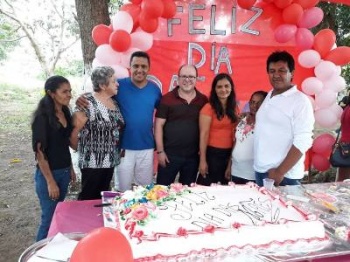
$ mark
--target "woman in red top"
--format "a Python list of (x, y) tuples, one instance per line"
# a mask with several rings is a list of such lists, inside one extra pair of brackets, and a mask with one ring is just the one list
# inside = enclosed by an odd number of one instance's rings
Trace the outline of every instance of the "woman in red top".
[[(346, 102), (347, 102), (341, 117), (341, 135), (340, 142), (350, 144), (350, 102), (348, 98)], [(343, 167), (338, 169), (338, 173), (336, 181), (342, 181), (350, 178), (350, 167)]]
[(228, 163), (233, 145), (233, 134), (238, 121), (237, 110), (236, 97), (234, 89), (234, 85), (231, 77), (227, 74), (221, 73), (214, 78), (208, 103), (204, 106), (200, 112), (199, 122), (200, 132), (200, 157), (199, 172), (201, 176), (196, 182), (207, 185), (211, 183), (216, 183), (227, 184), (227, 181), (225, 177), (225, 170)]

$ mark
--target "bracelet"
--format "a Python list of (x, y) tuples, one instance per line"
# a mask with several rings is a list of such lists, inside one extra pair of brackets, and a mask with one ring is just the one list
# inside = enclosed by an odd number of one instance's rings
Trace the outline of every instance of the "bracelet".
[(164, 152), (165, 151), (157, 151), (157, 154), (160, 154)]

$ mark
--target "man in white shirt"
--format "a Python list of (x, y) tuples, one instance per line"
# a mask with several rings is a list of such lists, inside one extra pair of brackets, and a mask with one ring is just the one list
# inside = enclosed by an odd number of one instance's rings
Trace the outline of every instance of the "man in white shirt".
[(256, 181), (259, 186), (263, 186), (263, 179), (267, 177), (271, 178), (275, 180), (275, 185), (298, 185), (304, 174), (304, 165), (305, 153), (312, 145), (312, 140), (314, 121), (313, 109), (310, 101), (306, 95), (300, 91), (292, 83), (295, 67), (295, 63), (292, 55), (285, 51), (278, 51), (271, 54), (267, 60), (267, 71), (270, 82), (273, 88), (268, 94), (256, 115), (256, 119), (254, 139), (254, 167), (256, 174)]

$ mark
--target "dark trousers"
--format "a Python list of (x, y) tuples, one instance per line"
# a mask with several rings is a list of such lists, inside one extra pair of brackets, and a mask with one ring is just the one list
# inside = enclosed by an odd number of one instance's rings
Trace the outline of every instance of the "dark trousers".
[(195, 182), (198, 170), (199, 162), (199, 156), (189, 157), (181, 157), (177, 156), (167, 155), (170, 162), (164, 167), (158, 165), (157, 184), (165, 185), (169, 185), (174, 182), (177, 174), (180, 173), (179, 182), (185, 185), (190, 185)]
[(81, 169), (82, 177), (81, 186), (82, 184), (82, 189), (78, 197), (79, 200), (84, 200), (101, 199), (101, 191), (106, 191), (110, 190), (110, 185), (112, 177), (114, 172), (114, 168), (84, 168)]
[(220, 182), (222, 184), (226, 184), (229, 182), (228, 181), (225, 177), (225, 171), (227, 167), (229, 159), (230, 159), (231, 155), (231, 148), (227, 149), (216, 148), (214, 147), (208, 146), (207, 149), (206, 154), (206, 158), (208, 166), (208, 176), (207, 174), (208, 179), (206, 179), (212, 183), (216, 183)]
[[(299, 185), (301, 184), (300, 179), (292, 179), (284, 177), (279, 186), (294, 185)], [(263, 180), (264, 178), (268, 178), (268, 172), (265, 172), (263, 173), (255, 171), (256, 181), (257, 185), (259, 186), (263, 186)]]

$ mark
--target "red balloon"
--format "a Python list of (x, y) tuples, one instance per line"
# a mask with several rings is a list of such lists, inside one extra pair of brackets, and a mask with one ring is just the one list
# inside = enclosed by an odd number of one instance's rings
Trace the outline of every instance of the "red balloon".
[(130, 2), (136, 5), (138, 5), (143, 1), (141, 0), (129, 0)]
[(311, 162), (313, 167), (319, 171), (325, 171), (329, 169), (330, 168), (330, 164), (328, 158), (322, 155), (318, 154), (314, 154), (312, 157), (312, 161)]
[(109, 42), (110, 46), (116, 51), (119, 52), (123, 52), (129, 49), (131, 44), (131, 38), (129, 33), (123, 30), (116, 30), (110, 35)]
[(346, 64), (350, 63), (350, 47), (346, 46), (340, 46), (330, 51), (328, 54), (324, 59), (332, 62), (337, 65), (341, 66), (348, 65)]
[(98, 46), (104, 44), (108, 44), (109, 42), (109, 38), (113, 30), (108, 26), (103, 24), (99, 24), (94, 27), (92, 31), (92, 38), (96, 45)]
[(332, 146), (335, 142), (335, 137), (332, 135), (328, 133), (325, 133), (318, 136), (314, 139), (312, 147), (312, 151), (318, 154), (322, 154), (326, 152), (329, 152), (332, 148)]
[(158, 27), (158, 18), (148, 18), (148, 16), (142, 11), (139, 18), (139, 25), (142, 30), (148, 33), (152, 33), (156, 31)]
[(164, 9), (164, 5), (162, 1), (163, 0), (143, 0), (141, 5), (142, 11), (148, 18), (159, 18), (162, 14)]
[(124, 262), (130, 262), (134, 261), (133, 258), (131, 246), (125, 236), (119, 231), (115, 229), (105, 227), (101, 227), (96, 229), (92, 231), (82, 239), (80, 240), (75, 248), (69, 261), (72, 262), (99, 262), (103, 261)]
[(129, 13), (131, 16), (133, 20), (134, 26), (137, 22), (138, 23), (139, 16), (141, 11), (141, 7), (138, 5), (132, 4), (128, 3), (130, 4), (124, 4), (120, 9), (121, 11), (125, 11)]
[(307, 9), (315, 6), (318, 4), (319, 0), (294, 0), (293, 2), (301, 5), (303, 9)]
[(255, 4), (256, 0), (237, 0), (237, 4), (242, 8), (244, 9), (248, 9), (248, 10)]
[(315, 35), (313, 49), (317, 51), (321, 56), (321, 58), (324, 58), (329, 52), (335, 43), (336, 39), (335, 33), (330, 29), (324, 29), (322, 30), (321, 30)]
[(303, 8), (298, 4), (294, 3), (283, 9), (283, 10), (282, 14), (284, 22), (287, 24), (296, 24), (301, 20), (303, 13)]
[(170, 18), (174, 17), (176, 13), (176, 5), (174, 1), (172, 0), (163, 0), (163, 3), (164, 7), (163, 12), (161, 16), (163, 18), (169, 19)]
[(290, 5), (293, 1), (294, 0), (275, 0), (274, 3), (278, 8), (283, 9)]

